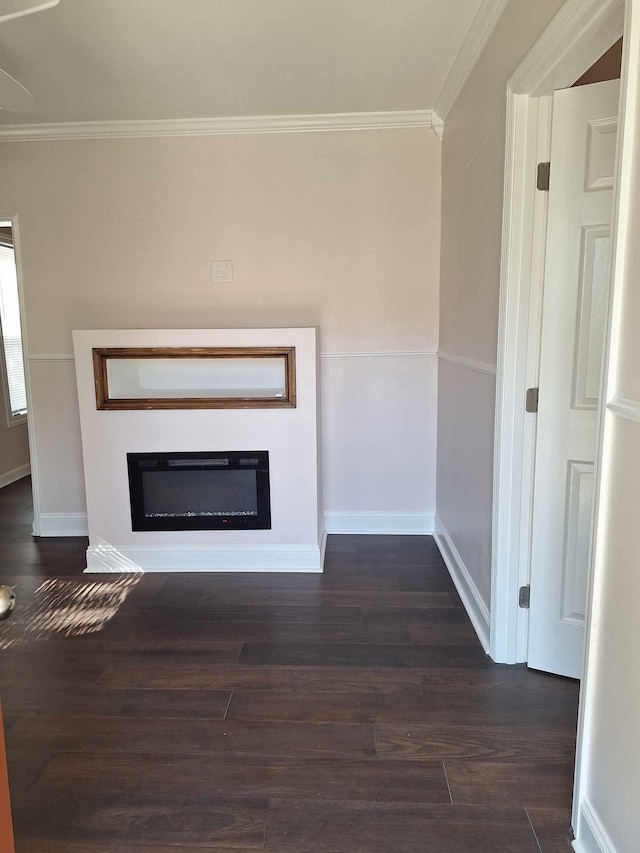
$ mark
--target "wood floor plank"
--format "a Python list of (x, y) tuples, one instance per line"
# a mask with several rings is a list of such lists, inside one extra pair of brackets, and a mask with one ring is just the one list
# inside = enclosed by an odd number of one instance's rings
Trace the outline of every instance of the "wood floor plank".
[[(35, 681), (42, 677), (47, 678), (52, 669), (65, 674), (65, 678), (74, 679), (76, 669), (79, 681), (85, 681), (90, 677), (87, 671), (92, 667), (106, 666), (120, 652), (130, 660), (152, 660), (153, 653), (167, 657), (171, 654), (178, 659), (183, 653), (201, 652), (211, 664), (228, 663), (237, 663), (243, 643), (239, 641), (225, 641), (213, 638), (195, 639), (173, 638), (170, 633), (165, 632), (156, 636), (134, 639), (129, 635), (124, 639), (113, 639), (108, 633), (63, 637), (20, 638), (7, 649), (0, 648), (0, 678), (2, 683), (16, 683), (12, 673), (20, 667), (24, 673), (23, 681), (29, 680), (31, 672)], [(2, 655), (2, 651), (11, 651), (11, 655)]]
[(328, 538), (327, 555), (334, 556), (341, 554), (351, 554), (363, 557), (369, 556), (378, 557), (386, 556), (392, 558), (412, 558), (416, 561), (428, 559), (430, 556), (441, 559), (439, 551), (433, 538), (417, 535), (404, 536), (401, 550), (393, 542), (391, 537), (380, 534), (362, 534), (356, 537), (346, 534), (335, 534)]
[(204, 755), (156, 755), (76, 754), (67, 753), (54, 756), (37, 782), (34, 795), (49, 799), (64, 791), (69, 779), (74, 779), (85, 793), (114, 792), (120, 790), (125, 795), (136, 790), (143, 778), (146, 793), (155, 795), (170, 791), (171, 796), (186, 796), (196, 790), (206, 790), (211, 797), (271, 798), (389, 802), (450, 803), (449, 790), (441, 762), (412, 762), (376, 759), (314, 757), (294, 758), (247, 756), (217, 756), (215, 761)]
[(226, 845), (258, 849), (263, 848), (268, 810), (268, 801), (254, 801), (247, 799), (216, 798), (203, 791), (186, 796), (174, 796), (169, 799), (163, 794), (155, 795), (146, 793), (142, 784), (136, 790), (128, 791), (125, 800), (119, 792), (94, 794), (79, 790), (45, 798), (35, 797), (27, 803), (20, 795), (14, 803), (13, 812), (16, 836), (43, 844), (49, 840), (85, 843), (87, 852), (92, 850), (94, 842), (109, 842), (132, 847), (143, 844), (188, 845), (213, 848)]
[[(454, 588), (451, 580), (447, 577), (439, 581), (432, 581), (428, 575), (424, 576), (414, 575), (416, 576), (409, 576), (399, 575), (397, 578), (397, 586), (400, 591), (413, 591), (418, 592), (422, 591), (426, 592), (431, 591), (450, 591)], [(443, 567), (439, 565), (435, 565), (429, 568), (438, 569), (442, 571)]]
[(207, 660), (211, 666), (237, 663), (243, 643), (204, 638), (186, 638), (176, 637), (169, 631), (154, 636), (136, 637), (129, 636), (126, 641), (104, 641), (104, 651), (113, 653), (114, 660), (118, 657), (134, 662), (143, 661), (151, 665), (154, 660), (166, 660), (173, 659), (183, 662)]
[(160, 689), (151, 691), (134, 689), (112, 690), (95, 687), (77, 687), (72, 690), (60, 688), (54, 689), (35, 685), (8, 689), (2, 692), (3, 704), (17, 715), (56, 714), (151, 717), (216, 719), (220, 720), (224, 718), (231, 696), (231, 690), (176, 690)]
[(172, 623), (171, 616), (160, 620), (152, 618), (136, 626), (130, 636), (131, 642), (135, 646), (137, 642), (156, 636), (158, 632), (171, 632), (172, 636), (179, 639), (249, 642), (270, 642), (299, 644), (306, 643), (378, 643), (392, 645), (406, 645), (412, 642), (408, 627), (369, 628), (365, 626), (348, 624), (302, 623), (298, 624), (281, 622), (275, 624), (270, 622), (258, 623), (194, 621)]
[(469, 624), (464, 622), (460, 624), (432, 625), (411, 626), (408, 630), (412, 642), (419, 645), (441, 646), (460, 645), (474, 646), (481, 649), (481, 644), (475, 631)]
[[(401, 733), (408, 723), (432, 726), (473, 727), (487, 729), (487, 741), (499, 743), (495, 731), (529, 730), (537, 718), (536, 707), (526, 706), (521, 713), (514, 712), (513, 706), (483, 708), (480, 699), (477, 707), (452, 693), (444, 695), (407, 688), (393, 692), (371, 694), (352, 691), (317, 692), (312, 690), (302, 693), (259, 690), (251, 691), (235, 690), (228, 713), (230, 719), (263, 719), (301, 721), (353, 722), (395, 723)], [(542, 703), (543, 716), (548, 725), (547, 729), (540, 728), (564, 745), (563, 755), (575, 744), (575, 733), (563, 710), (547, 711)], [(504, 742), (501, 746), (508, 752), (510, 746)]]
[[(328, 573), (242, 573), (221, 579), (221, 575), (205, 575), (202, 582), (195, 581), (188, 587), (184, 587), (179, 583), (169, 580), (156, 600), (160, 601), (176, 594), (181, 598), (186, 591), (190, 594), (199, 588), (202, 594), (208, 593), (213, 601), (217, 593), (231, 591), (238, 592), (243, 591), (254, 592), (260, 590), (264, 591), (301, 592), (326, 591), (330, 592), (367, 591), (381, 593), (388, 591), (399, 591), (399, 581), (396, 573), (389, 571), (374, 574), (364, 567), (350, 565), (348, 574), (332, 571)], [(438, 581), (434, 581), (433, 591), (448, 591), (448, 582), (441, 577)]]
[(435, 693), (450, 705), (448, 722), (459, 725), (510, 726), (528, 726), (533, 730), (549, 731), (557, 729), (575, 737), (577, 718), (578, 689), (575, 683), (536, 673), (530, 679), (526, 670), (513, 670), (509, 672), (510, 667), (500, 668), (492, 667), (484, 670), (470, 670), (466, 672), (464, 681), (451, 677), (451, 673), (443, 669), (421, 670), (423, 689), (430, 695)]
[(524, 695), (528, 698), (543, 695), (550, 701), (556, 700), (560, 702), (571, 701), (576, 708), (579, 692), (579, 682), (528, 669), (525, 665), (492, 664), (490, 667), (465, 673), (464, 680), (453, 678), (447, 670), (427, 669), (421, 671), (420, 678), (425, 687), (431, 689), (458, 691), (470, 689), (489, 688), (497, 694), (505, 693), (510, 696), (516, 693)]
[(268, 605), (331, 606), (364, 607), (420, 607), (429, 608), (453, 606), (450, 592), (412, 592), (356, 590), (330, 590), (321, 588), (316, 590), (268, 589), (252, 589), (242, 590), (224, 589), (212, 591), (205, 591), (199, 601), (199, 605), (205, 607), (214, 607), (263, 604)]
[[(408, 559), (379, 554), (374, 551), (368, 554), (356, 552), (356, 556), (329, 556), (325, 561), (325, 576), (342, 580), (354, 576), (371, 577), (392, 577), (400, 582), (425, 581), (432, 584), (434, 591), (448, 589), (452, 582), (447, 572), (443, 570), (443, 563), (440, 555), (424, 558), (408, 555)], [(396, 556), (400, 551), (396, 546)]]
[(54, 688), (63, 682), (68, 685), (93, 683), (112, 659), (106, 655), (87, 656), (80, 654), (48, 655), (43, 644), (38, 644), (38, 648), (29, 648), (29, 653), (25, 653), (25, 648), (0, 650), (0, 684), (4, 688), (17, 684), (21, 685), (36, 684)]
[(20, 744), (48, 748), (53, 752), (90, 750), (125, 753), (174, 754), (240, 754), (289, 756), (296, 755), (319, 755), (356, 756), (373, 755), (375, 751), (373, 725), (251, 722), (224, 722), (196, 719), (191, 720), (155, 718), (43, 715), (19, 718), (9, 735), (8, 744), (17, 750)]
[[(185, 573), (169, 575), (163, 589), (164, 594), (190, 592), (194, 595), (225, 590), (290, 590), (307, 591), (349, 588), (341, 585), (352, 579), (362, 582), (369, 581), (373, 584), (372, 591), (376, 589), (376, 579), (381, 582), (379, 590), (397, 589), (395, 582), (398, 576), (398, 571), (386, 570), (379, 572), (372, 572), (367, 568), (361, 566), (351, 558), (343, 562), (337, 563), (326, 557), (324, 573), (285, 572), (197, 573)], [(442, 583), (442, 573), (438, 575)]]
[(8, 748), (6, 753), (10, 792), (12, 796), (27, 790), (31, 787), (51, 758), (51, 753), (47, 747), (39, 748), (26, 746), (17, 750)]
[(503, 763), (494, 761), (466, 761), (454, 760), (445, 762), (453, 804), (494, 805), (520, 805), (524, 807), (545, 806), (570, 808), (573, 784), (572, 776), (573, 762), (569, 759), (562, 761)]
[(97, 681), (97, 685), (109, 689), (137, 688), (155, 690), (170, 686), (174, 689), (215, 690), (233, 690), (237, 689), (277, 691), (300, 695), (307, 691), (334, 693), (384, 694), (407, 688), (419, 689), (422, 684), (422, 671), (407, 669), (380, 669), (372, 667), (344, 667), (246, 666), (221, 666), (213, 667), (204, 662), (189, 662), (155, 661), (151, 664), (124, 662), (115, 662), (104, 669)]
[(353, 666), (402, 667), (439, 667), (460, 669), (488, 667), (492, 664), (480, 648), (461, 646), (410, 646), (374, 644), (329, 644), (245, 643), (240, 658), (240, 663), (251, 665), (335, 666), (349, 667)]
[[(283, 693), (279, 691), (252, 690), (238, 690), (234, 691), (227, 715), (228, 720), (260, 720), (302, 722), (328, 722), (371, 723), (387, 720), (424, 720), (433, 715), (433, 703), (423, 692), (406, 689), (401, 691), (374, 694), (353, 692), (330, 693), (326, 692)], [(438, 716), (442, 717), (445, 710), (440, 702)]]
[(540, 853), (524, 809), (488, 809), (464, 806), (321, 802), (275, 800), (271, 803), (265, 849), (274, 853), (383, 853), (511, 853)]
[(458, 608), (450, 607), (427, 608), (423, 607), (368, 607), (362, 609), (362, 616), (363, 624), (372, 627), (384, 627), (395, 626), (410, 627), (424, 625), (458, 624), (469, 625), (468, 617), (465, 611)]
[(572, 853), (573, 849), (571, 845), (573, 834), (570, 824), (570, 817), (567, 809), (549, 808), (528, 808), (527, 812), (541, 849), (541, 853)]
[(215, 623), (270, 623), (274, 624), (305, 623), (342, 624), (360, 625), (362, 621), (362, 608), (351, 606), (321, 605), (317, 606), (241, 605), (217, 608), (213, 607), (157, 605), (136, 607), (135, 615), (129, 615), (130, 619), (144, 622), (151, 618), (172, 620), (174, 625), (184, 621), (207, 621)]
[(378, 723), (376, 727), (376, 745), (378, 754), (382, 756), (415, 760), (457, 760), (510, 762), (565, 761), (570, 765), (574, 760), (575, 738), (569, 731), (542, 730), (532, 738), (530, 728), (522, 726), (501, 727), (480, 725), (428, 724), (420, 723), (402, 726), (396, 723)]

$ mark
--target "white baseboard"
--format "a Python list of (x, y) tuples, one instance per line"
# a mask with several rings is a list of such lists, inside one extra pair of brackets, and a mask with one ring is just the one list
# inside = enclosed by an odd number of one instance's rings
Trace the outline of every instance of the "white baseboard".
[(468, 569), (440, 518), (436, 514), (434, 538), (453, 581), (485, 652), (489, 652), (490, 628), (490, 617), (489, 610), (482, 597)]
[(105, 543), (87, 548), (87, 564), (86, 573), (125, 572), (145, 571), (150, 572), (297, 572), (322, 573), (323, 568), (323, 543), (317, 546), (297, 546), (277, 545), (212, 547), (208, 546), (156, 547), (136, 546), (119, 548)]
[(397, 513), (375, 512), (356, 512), (350, 513), (324, 512), (326, 532), (330, 534), (346, 534), (431, 535), (434, 531), (434, 513)]
[(88, 523), (86, 514), (60, 513), (41, 513), (39, 517), (38, 535), (42, 537), (63, 537), (88, 536)]
[(26, 464), (10, 470), (0, 475), (0, 488), (7, 486), (27, 476), (31, 473), (31, 468), (30, 463), (26, 463)]
[(600, 819), (589, 800), (585, 799), (580, 803), (578, 827), (578, 837), (573, 843), (573, 847), (576, 853), (617, 853), (616, 849), (609, 837)]

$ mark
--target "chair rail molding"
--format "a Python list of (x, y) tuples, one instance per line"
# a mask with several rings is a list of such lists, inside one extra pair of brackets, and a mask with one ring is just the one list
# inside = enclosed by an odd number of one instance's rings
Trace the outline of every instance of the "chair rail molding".
[(607, 404), (607, 410), (618, 417), (632, 422), (640, 424), (640, 402), (626, 398), (613, 396)]
[[(378, 358), (382, 359), (389, 358), (431, 358), (436, 357), (440, 354), (436, 349), (429, 350), (387, 351), (321, 352), (320, 359), (357, 359)], [(55, 353), (44, 353), (40, 354), (28, 354), (26, 358), (30, 361), (73, 361), (74, 357), (73, 354)]]
[(441, 350), (438, 350), (438, 356), (439, 358), (465, 367), (473, 371), (496, 376), (496, 366), (487, 362)]

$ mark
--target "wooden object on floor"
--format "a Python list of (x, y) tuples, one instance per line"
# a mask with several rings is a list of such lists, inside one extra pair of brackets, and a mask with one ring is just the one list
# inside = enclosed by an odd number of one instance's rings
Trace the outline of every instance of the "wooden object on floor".
[(4, 727), (2, 715), (2, 709), (0, 705), (0, 850), (4, 853), (15, 853), (8, 778), (5, 744), (4, 739)]

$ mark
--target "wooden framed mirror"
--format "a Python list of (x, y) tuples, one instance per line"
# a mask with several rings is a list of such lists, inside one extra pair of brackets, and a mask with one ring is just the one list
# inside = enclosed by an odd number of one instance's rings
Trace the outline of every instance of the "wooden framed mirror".
[(295, 347), (168, 347), (164, 348), (92, 348), (97, 409), (104, 410), (291, 408), (296, 406), (296, 384)]

